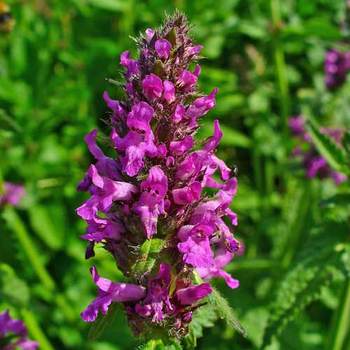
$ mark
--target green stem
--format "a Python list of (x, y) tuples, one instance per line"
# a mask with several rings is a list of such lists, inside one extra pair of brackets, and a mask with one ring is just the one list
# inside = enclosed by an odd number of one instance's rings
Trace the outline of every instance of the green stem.
[(265, 163), (265, 186), (266, 196), (269, 200), (270, 202), (271, 198), (271, 197), (274, 191), (274, 165), (275, 165), (271, 159), (267, 159)]
[(274, 54), (276, 73), (276, 77), (278, 86), (280, 103), (280, 111), (282, 118), (282, 129), (286, 137), (288, 131), (288, 119), (290, 112), (290, 104), (289, 87), (287, 75), (287, 67), (286, 67), (284, 51), (282, 42), (280, 38), (280, 28), (282, 24), (281, 19), (280, 4), (280, 0), (270, 0), (271, 13), (274, 35), (273, 43), (274, 47)]
[(310, 182), (306, 182), (303, 188), (295, 192), (295, 205), (290, 209), (293, 210), (293, 220), (289, 225), (287, 245), (286, 243), (282, 256), (282, 267), (287, 268), (291, 263), (300, 245), (301, 240), (305, 240), (305, 235), (303, 236), (305, 225), (307, 224), (307, 220), (310, 216), (310, 212), (312, 197), (312, 193), (311, 189)]
[(254, 177), (255, 183), (257, 188), (259, 192), (262, 196), (264, 195), (263, 184), (263, 176), (261, 166), (261, 156), (258, 150), (255, 148), (253, 151), (253, 159)]
[(32, 336), (34, 340), (38, 341), (41, 350), (54, 350), (54, 348), (51, 344), (42, 330), (34, 314), (30, 311), (26, 309), (22, 309), (21, 314), (28, 330), (30, 335)]
[(12, 231), (16, 236), (22, 248), (38, 277), (47, 290), (53, 291), (55, 287), (55, 284), (52, 278), (46, 270), (40, 258), (41, 254), (37, 250), (30, 237), (22, 221), (16, 212), (12, 207), (6, 207), (3, 212), (3, 216), (7, 224)]
[(342, 295), (338, 307), (338, 309), (335, 315), (335, 320), (333, 328), (331, 335), (329, 346), (327, 346), (327, 349), (332, 350), (342, 350), (345, 340), (350, 328), (350, 279), (349, 276), (346, 280)]
[(3, 212), (3, 217), (11, 230), (16, 236), (22, 248), (40, 281), (46, 290), (53, 296), (54, 301), (65, 316), (68, 321), (72, 321), (76, 319), (73, 309), (69, 305), (63, 295), (57, 293), (57, 286), (40, 258), (41, 254), (39, 253), (26, 228), (20, 217), (14, 209), (14, 208), (7, 206)]

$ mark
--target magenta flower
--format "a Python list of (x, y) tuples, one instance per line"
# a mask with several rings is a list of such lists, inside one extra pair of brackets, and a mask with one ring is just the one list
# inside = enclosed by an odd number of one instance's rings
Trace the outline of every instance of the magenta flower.
[[(94, 244), (101, 244), (114, 258), (118, 267), (124, 274), (129, 283), (112, 282), (99, 276), (95, 268), (91, 270), (93, 279), (98, 288), (98, 295), (82, 314), (82, 318), (88, 322), (94, 321), (99, 313), (106, 314), (111, 303), (123, 303), (132, 330), (138, 335), (153, 326), (160, 327), (174, 334), (186, 334), (194, 310), (200, 306), (203, 299), (211, 293), (210, 281), (214, 278), (223, 278), (229, 287), (238, 288), (239, 282), (223, 270), (239, 251), (239, 243), (231, 233), (237, 224), (237, 215), (229, 208), (237, 190), (237, 181), (230, 169), (215, 153), (223, 135), (218, 119), (214, 123), (213, 136), (196, 145), (194, 136), (199, 126), (199, 120), (215, 106), (216, 87), (209, 95), (200, 94), (197, 89), (197, 83), (200, 73), (200, 66), (190, 69), (199, 59), (198, 55), (202, 47), (193, 43), (188, 34), (188, 25), (183, 15), (175, 15), (160, 30), (147, 29), (145, 35), (139, 39), (139, 59), (132, 59), (127, 51), (122, 53), (120, 62), (125, 69), (125, 80), (124, 89), (126, 97), (123, 101), (112, 100), (106, 91), (103, 96), (111, 113), (110, 123), (111, 130), (109, 147), (111, 156), (107, 156), (96, 143), (97, 131), (92, 131), (84, 138), (95, 160), (95, 164), (90, 165), (78, 189), (89, 193), (91, 197), (77, 209), (78, 215), (87, 222), (87, 232), (81, 237), (89, 242), (86, 252), (86, 258), (94, 257)], [(203, 283), (198, 283), (198, 278), (203, 278)], [(153, 243), (158, 247), (155, 254)]]
[(175, 96), (175, 87), (173, 83), (171, 81), (165, 80), (163, 83), (164, 91), (163, 96), (164, 98), (169, 104), (174, 102), (176, 97)]
[(186, 288), (178, 289), (176, 293), (176, 297), (179, 301), (181, 305), (190, 305), (202, 299), (208, 295), (212, 292), (212, 289), (209, 283), (204, 283), (195, 286), (191, 286)]
[[(332, 169), (325, 158), (322, 157), (317, 151), (310, 136), (305, 129), (305, 119), (301, 116), (289, 117), (289, 128), (295, 137), (303, 142), (303, 146), (300, 145), (294, 148), (293, 155), (302, 159), (303, 164), (306, 173), (306, 177), (311, 178), (317, 177), (322, 179), (331, 178), (338, 185), (347, 180), (347, 176)], [(322, 128), (321, 132), (329, 136), (337, 143), (341, 143), (343, 133), (342, 129)]]
[(162, 97), (163, 88), (163, 84), (162, 81), (159, 77), (152, 73), (148, 75), (143, 79), (142, 84), (143, 92), (147, 98), (151, 100)]
[(11, 318), (8, 311), (3, 311), (5, 312), (0, 313), (0, 344), (2, 350), (13, 350), (17, 349), (26, 350), (34, 350), (38, 349), (38, 343), (34, 341), (29, 340), (27, 334), (27, 330), (23, 322), (19, 320), (15, 320)]
[(327, 51), (324, 64), (325, 76), (325, 83), (328, 89), (332, 90), (337, 88), (341, 86), (345, 82), (347, 74), (350, 68), (350, 52), (341, 52), (335, 49)]
[(3, 188), (1, 192), (0, 190), (0, 206), (7, 204), (14, 206), (17, 206), (25, 194), (25, 190), (23, 186), (21, 185), (8, 182), (3, 183)]
[(157, 53), (159, 58), (164, 59), (168, 59), (170, 53), (171, 47), (172, 47), (170, 42), (168, 40), (164, 39), (160, 39), (155, 42), (155, 49)]
[(107, 279), (99, 276), (95, 267), (91, 267), (90, 271), (94, 282), (98, 288), (98, 295), (96, 299), (82, 312), (82, 317), (85, 321), (89, 322), (93, 322), (97, 317), (99, 311), (103, 314), (107, 313), (109, 305), (113, 302), (124, 302), (137, 301), (141, 299), (145, 296), (145, 288), (141, 286), (132, 284), (120, 283), (114, 283)]
[(166, 214), (165, 209), (165, 199), (168, 189), (168, 180), (162, 169), (158, 166), (154, 166), (149, 170), (149, 174), (146, 180), (142, 181), (140, 185), (140, 188), (142, 192), (138, 201), (133, 205), (133, 211), (139, 216), (146, 234), (147, 238), (151, 238), (157, 231), (158, 216), (162, 214)]

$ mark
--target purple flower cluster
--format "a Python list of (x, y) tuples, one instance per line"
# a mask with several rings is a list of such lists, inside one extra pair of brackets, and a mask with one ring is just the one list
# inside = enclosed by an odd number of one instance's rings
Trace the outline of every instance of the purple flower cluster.
[(350, 69), (350, 52), (341, 52), (335, 49), (327, 51), (324, 64), (325, 76), (325, 83), (328, 89), (332, 90), (337, 88), (341, 86), (345, 82), (347, 74)]
[(7, 204), (14, 206), (18, 205), (20, 201), (25, 194), (24, 186), (8, 182), (3, 183), (3, 188), (1, 192), (0, 190), (0, 206)]
[[(327, 162), (317, 151), (310, 136), (305, 129), (305, 119), (301, 116), (296, 116), (289, 119), (289, 126), (291, 131), (303, 144), (296, 147), (293, 152), (294, 155), (302, 158), (303, 164), (306, 171), (306, 176), (309, 178), (313, 178), (318, 177), (322, 179), (327, 178), (332, 178), (337, 185), (347, 180), (346, 175), (333, 170)], [(343, 131), (340, 129), (322, 128), (321, 132), (329, 136), (337, 143), (341, 142), (343, 135)]]
[(38, 349), (38, 343), (34, 341), (29, 340), (27, 336), (27, 330), (25, 326), (22, 321), (12, 319), (7, 311), (0, 313), (0, 348), (3, 350), (13, 350), (17, 349), (28, 350), (34, 350)]
[[(91, 267), (92, 278), (98, 289), (98, 296), (81, 315), (86, 322), (94, 322), (99, 312), (105, 315), (111, 303), (116, 302), (123, 303), (131, 326), (136, 334), (140, 334), (147, 328), (155, 326), (165, 328), (177, 335), (185, 334), (194, 310), (201, 305), (197, 303), (212, 292), (209, 282), (212, 278), (222, 277), (230, 288), (237, 288), (240, 283), (223, 270), (239, 250), (239, 243), (233, 236), (223, 217), (227, 217), (231, 227), (237, 225), (237, 215), (229, 208), (237, 189), (237, 180), (231, 173), (231, 169), (214, 153), (223, 135), (218, 120), (214, 122), (214, 135), (200, 144), (196, 144), (194, 136), (199, 126), (198, 121), (215, 106), (216, 88), (208, 95), (198, 94), (197, 83), (201, 70), (198, 64), (191, 70), (190, 65), (198, 60), (202, 47), (193, 43), (188, 34), (188, 25), (185, 17), (177, 13), (158, 30), (147, 29), (145, 35), (139, 39), (139, 59), (133, 59), (128, 51), (121, 54), (120, 63), (125, 69), (125, 80), (124, 89), (126, 97), (123, 101), (112, 100), (106, 91), (103, 98), (111, 112), (111, 131), (109, 145), (116, 156), (108, 157), (96, 143), (97, 131), (93, 130), (85, 138), (88, 147), (96, 162), (90, 166), (78, 189), (90, 193), (90, 198), (77, 209), (78, 215), (88, 223), (87, 231), (83, 238), (88, 241), (87, 258), (94, 256), (94, 245), (100, 243), (112, 254), (118, 266), (131, 283), (115, 283), (98, 275), (95, 267)], [(161, 246), (153, 256), (153, 263), (149, 263), (150, 255), (144, 252), (144, 246), (154, 242)], [(196, 284), (199, 275), (203, 283)]]

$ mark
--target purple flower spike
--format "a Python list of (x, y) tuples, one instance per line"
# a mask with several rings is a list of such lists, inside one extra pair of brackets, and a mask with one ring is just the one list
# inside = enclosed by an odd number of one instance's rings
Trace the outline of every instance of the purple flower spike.
[[(346, 175), (335, 171), (331, 168), (326, 159), (319, 155), (310, 135), (307, 132), (304, 126), (305, 124), (305, 119), (301, 116), (289, 118), (289, 126), (292, 132), (298, 140), (304, 143), (304, 147), (296, 146), (292, 153), (296, 157), (301, 158), (305, 170), (306, 178), (313, 178), (317, 177), (322, 179), (329, 178), (333, 179), (334, 182), (337, 186), (348, 179)], [(320, 132), (332, 138), (337, 144), (341, 144), (344, 132), (340, 129), (324, 128)]]
[[(121, 65), (125, 68), (124, 101), (112, 100), (107, 92), (102, 96), (111, 112), (110, 125), (110, 142), (105, 142), (105, 153), (97, 141), (97, 131), (93, 130), (85, 138), (88, 147), (95, 160), (89, 167), (78, 189), (88, 193), (89, 197), (77, 210), (78, 215), (86, 221), (87, 229), (82, 238), (87, 241), (86, 258), (93, 258), (95, 245), (102, 245), (111, 255), (129, 283), (115, 283), (99, 276), (95, 268), (90, 271), (98, 290), (97, 296), (83, 312), (81, 317), (87, 322), (95, 321), (99, 313), (105, 316), (111, 303), (122, 303), (132, 329), (137, 336), (156, 328), (180, 338), (187, 333), (194, 311), (205, 303), (205, 298), (212, 292), (211, 279), (222, 278), (230, 288), (238, 288), (239, 282), (223, 270), (239, 252), (239, 241), (232, 235), (238, 223), (237, 214), (229, 207), (237, 191), (237, 180), (229, 167), (215, 154), (223, 135), (218, 119), (214, 121), (213, 136), (196, 144), (195, 135), (199, 127), (199, 120), (215, 107), (215, 100), (218, 89), (214, 88), (207, 96), (196, 89), (201, 70), (197, 63), (202, 46), (194, 43), (188, 34), (188, 23), (182, 15), (176, 14), (158, 30), (148, 29), (138, 42), (139, 54), (137, 59), (132, 59), (127, 51), (121, 55)], [(203, 279), (203, 283), (198, 284), (194, 277)]]
[(27, 330), (23, 322), (19, 320), (15, 320), (11, 318), (8, 311), (3, 311), (5, 312), (0, 313), (0, 343), (5, 347), (1, 347), (1, 349), (8, 350), (13, 350), (17, 349), (26, 350), (34, 350), (38, 349), (39, 344), (37, 342), (29, 340), (27, 334)]

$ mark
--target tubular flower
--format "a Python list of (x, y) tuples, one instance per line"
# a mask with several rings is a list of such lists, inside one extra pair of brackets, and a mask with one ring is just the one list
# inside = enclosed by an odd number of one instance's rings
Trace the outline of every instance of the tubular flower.
[(11, 318), (8, 311), (3, 311), (5, 312), (0, 313), (0, 348), (4, 350), (13, 350), (17, 349), (28, 350), (34, 350), (38, 349), (38, 343), (34, 341), (29, 340), (27, 334), (27, 330), (23, 322), (19, 320), (15, 320)]
[(139, 334), (152, 327), (160, 327), (177, 336), (186, 334), (193, 312), (212, 291), (210, 279), (222, 277), (229, 287), (236, 288), (240, 284), (223, 269), (239, 251), (239, 243), (230, 231), (237, 225), (237, 215), (229, 208), (237, 190), (237, 179), (231, 174), (231, 170), (215, 153), (223, 134), (217, 119), (214, 123), (213, 136), (198, 144), (194, 137), (199, 125), (199, 120), (215, 106), (216, 88), (208, 95), (201, 95), (196, 88), (201, 66), (190, 69), (191, 64), (198, 61), (201, 46), (194, 44), (188, 34), (188, 25), (185, 17), (177, 13), (158, 30), (147, 29), (145, 35), (139, 39), (139, 56), (137, 60), (131, 58), (128, 52), (122, 53), (120, 61), (125, 70), (124, 92), (126, 97), (123, 101), (112, 100), (106, 91), (103, 96), (111, 115), (109, 122), (111, 129), (109, 145), (114, 156), (108, 157), (97, 144), (97, 131), (93, 130), (85, 138), (88, 148), (95, 159), (77, 189), (88, 192), (91, 197), (77, 209), (78, 215), (87, 222), (87, 232), (81, 237), (88, 241), (86, 258), (94, 256), (94, 244), (102, 244), (112, 255), (128, 283), (112, 282), (99, 276), (95, 267), (91, 269), (92, 278), (98, 289), (98, 296), (81, 315), (86, 322), (94, 322), (99, 313), (106, 314), (111, 303), (122, 303), (135, 334)]
[[(325, 158), (322, 157), (317, 151), (310, 136), (305, 129), (305, 119), (301, 116), (289, 117), (289, 127), (292, 133), (295, 137), (303, 142), (303, 146), (297, 146), (293, 151), (293, 155), (302, 159), (303, 164), (306, 173), (306, 177), (311, 178), (317, 177), (322, 179), (327, 178), (332, 178), (336, 185), (338, 185), (347, 180), (347, 176), (332, 169)], [(330, 137), (338, 144), (342, 141), (343, 135), (343, 130), (331, 128), (322, 128), (321, 132)]]
[(2, 187), (3, 187), (1, 192), (0, 190), (0, 206), (7, 204), (13, 206), (17, 206), (25, 194), (24, 186), (8, 182), (5, 182)]

